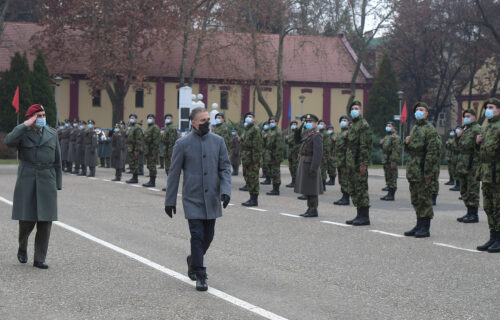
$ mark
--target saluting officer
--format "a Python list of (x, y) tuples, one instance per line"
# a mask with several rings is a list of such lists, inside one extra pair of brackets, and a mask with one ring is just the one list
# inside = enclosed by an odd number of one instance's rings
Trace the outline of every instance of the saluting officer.
[(144, 134), (144, 148), (145, 146), (144, 154), (146, 158), (147, 166), (149, 173), (149, 177), (150, 179), (148, 183), (143, 184), (144, 187), (155, 187), (155, 182), (157, 174), (157, 167), (156, 167), (160, 141), (160, 128), (154, 123), (155, 119), (155, 114), (148, 114), (147, 118), (147, 122), (148, 126)]
[(245, 130), (240, 139), (242, 164), (243, 168), (243, 175), (250, 195), (250, 199), (242, 204), (244, 206), (258, 206), (259, 184), (259, 173), (262, 155), (263, 141), (260, 130), (255, 124), (255, 116), (253, 112), (247, 112), (244, 116), (244, 121)]
[(394, 122), (388, 121), (385, 126), (386, 136), (380, 142), (383, 151), (382, 160), (385, 178), (388, 194), (380, 199), (387, 201), (393, 201), (395, 200), (394, 196), (397, 189), (398, 169), (398, 162), (400, 161), (401, 149), (401, 140), (395, 129)]
[(94, 130), (95, 121), (91, 120), (88, 120), (87, 128), (88, 128), (85, 134), (84, 141), (85, 147), (84, 166), (89, 168), (89, 177), (95, 177), (95, 169), (98, 163), (97, 152), (97, 143), (98, 145), (97, 135)]
[(136, 114), (130, 114), (129, 117), (130, 130), (129, 130), (127, 138), (128, 149), (129, 165), (130, 170), (133, 175), (131, 179), (130, 179), (125, 182), (131, 184), (138, 183), (139, 167), (139, 156), (143, 149), (143, 135), (142, 130), (137, 122), (137, 118), (138, 118)]
[[(307, 211), (300, 216), (305, 217), (318, 217), (318, 195), (323, 193), (324, 186), (321, 177), (320, 167), (323, 156), (323, 143), (321, 135), (316, 131), (318, 122), (318, 118), (312, 114), (306, 114), (299, 130), (294, 131), (294, 137), (296, 142), (300, 142), (299, 155), (299, 162), (294, 192), (301, 194), (307, 197)], [(306, 130), (302, 134), (302, 128)]]
[(346, 161), (347, 141), (345, 132), (349, 131), (350, 121), (350, 117), (344, 115), (339, 118), (339, 123), (341, 130), (334, 138), (335, 142), (335, 146), (336, 166), (338, 171), (339, 181), (340, 186), (342, 194), (342, 198), (334, 202), (333, 204), (338, 205), (349, 205), (350, 203), (348, 174)]
[(292, 180), (290, 184), (286, 185), (286, 187), (291, 188), (295, 188), (296, 178), (296, 174), (298, 166), (299, 151), (300, 143), (296, 143), (294, 133), (297, 128), (298, 123), (294, 120), (290, 122), (289, 134), (285, 137), (288, 145), (288, 165)]
[(435, 176), (435, 172), (440, 160), (440, 138), (436, 130), (427, 119), (429, 108), (427, 104), (423, 102), (417, 102), (413, 108), (416, 122), (411, 131), (410, 136), (406, 137), (405, 142), (405, 147), (411, 156), (406, 168), (406, 175), (409, 185), (411, 196), (411, 202), (416, 212), (417, 219), (417, 223), (414, 228), (404, 233), (405, 236), (414, 236), (418, 238), (430, 237), (430, 222), (433, 217), (432, 196), (432, 192), (431, 183)]

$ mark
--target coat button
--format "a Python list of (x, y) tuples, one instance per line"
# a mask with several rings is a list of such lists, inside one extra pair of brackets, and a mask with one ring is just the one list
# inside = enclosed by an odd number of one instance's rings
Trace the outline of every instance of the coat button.
[(206, 156), (207, 155), (203, 154), (203, 158), (206, 158)]
[(207, 174), (205, 171), (204, 175), (206, 176)]
[(205, 189), (205, 193), (209, 192), (208, 191), (208, 189)]

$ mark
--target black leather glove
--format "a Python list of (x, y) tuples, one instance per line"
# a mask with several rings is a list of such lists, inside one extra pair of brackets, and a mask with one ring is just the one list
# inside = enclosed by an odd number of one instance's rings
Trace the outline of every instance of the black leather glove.
[(173, 214), (176, 214), (176, 207), (174, 206), (165, 206), (165, 211), (167, 215), (171, 218), (173, 217), (172, 214), (173, 211)]
[(221, 196), (221, 200), (223, 203), (223, 208), (225, 209), (228, 205), (230, 201), (230, 196), (225, 194), (222, 194)]

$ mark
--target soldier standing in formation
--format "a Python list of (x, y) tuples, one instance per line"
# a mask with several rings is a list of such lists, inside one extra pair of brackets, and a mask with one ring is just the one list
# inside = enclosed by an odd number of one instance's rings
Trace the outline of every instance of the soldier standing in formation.
[(409, 182), (409, 186), (411, 195), (411, 202), (416, 212), (417, 219), (417, 223), (413, 229), (404, 233), (405, 236), (414, 236), (418, 238), (430, 237), (430, 222), (433, 216), (431, 183), (435, 176), (435, 168), (438, 166), (440, 158), (440, 139), (436, 130), (427, 119), (429, 108), (424, 102), (419, 102), (414, 105), (413, 110), (417, 121), (411, 131), (410, 136), (406, 137), (405, 142), (405, 147), (411, 157), (406, 168), (406, 175)]
[(163, 136), (165, 132), (166, 127), (161, 127), (160, 134), (159, 154), (159, 157), (160, 169), (164, 169), (164, 156), (163, 156), (166, 150), (165, 145), (163, 140)]
[(81, 169), (80, 170), (79, 176), (86, 176), (87, 172), (86, 173), (85, 160), (85, 145), (86, 127), (87, 123), (83, 120), (80, 121), (80, 122), (78, 134), (77, 139), (77, 167)]
[(318, 125), (319, 134), (321, 135), (323, 144), (323, 148), (322, 159), (320, 169), (321, 167), (321, 174), (323, 186), (323, 191), (326, 191), (326, 180), (328, 168), (328, 165), (329, 157), (332, 151), (331, 150), (332, 143), (333, 141), (328, 137), (326, 126), (327, 128), (326, 122), (323, 120), (319, 120)]
[(113, 130), (113, 134), (111, 138), (111, 167), (115, 169), (115, 178), (111, 181), (121, 181), (122, 174), (124, 165), (123, 151), (123, 147), (125, 138), (124, 133), (120, 129), (119, 123), (117, 124)]
[[(439, 184), (440, 166), (440, 162), (439, 160), (437, 164), (435, 167), (434, 176), (431, 182), (432, 200), (432, 205), (435, 206), (436, 204), (437, 198), (439, 191)], [(442, 157), (442, 150), (443, 148), (441, 139), (438, 139), (439, 148), (439, 152), (438, 156), (440, 160)], [(436, 122), (433, 120), (428, 121), (433, 125), (434, 128), (436, 128)]]
[(244, 121), (245, 130), (240, 139), (242, 164), (243, 166), (243, 173), (246, 184), (246, 187), (250, 194), (250, 199), (242, 204), (244, 206), (258, 206), (259, 184), (259, 173), (263, 147), (263, 141), (260, 130), (258, 128), (255, 124), (255, 116), (253, 112), (248, 112), (244, 114), (245, 123)]
[(98, 133), (96, 128), (96, 132), (98, 136), (98, 155), (100, 162), (100, 167), (105, 168), (103, 167), (110, 168), (111, 146), (111, 142), (110, 138), (111, 134), (109, 127), (108, 129), (103, 129), (99, 131)]
[(147, 124), (148, 126), (144, 134), (144, 154), (146, 158), (147, 167), (149, 172), (149, 178), (150, 178), (148, 183), (143, 184), (144, 187), (155, 187), (155, 183), (157, 174), (157, 158), (159, 149), (160, 139), (160, 128), (154, 123), (155, 119), (155, 114), (148, 114), (147, 119)]
[(352, 202), (357, 209), (357, 214), (354, 219), (346, 221), (346, 224), (357, 226), (370, 225), (369, 212), (370, 202), (368, 192), (368, 166), (371, 160), (372, 136), (369, 124), (361, 114), (362, 103), (358, 101), (353, 101), (350, 106), (350, 114), (352, 119), (352, 123), (349, 129), (343, 132), (347, 140), (346, 163), (349, 187), (349, 193), (352, 198)]
[(448, 134), (449, 136), (445, 144), (446, 154), (446, 158), (448, 169), (449, 177), (449, 181), (444, 184), (447, 185), (454, 185), (455, 183), (455, 165), (454, 160), (455, 138), (455, 133), (454, 129), (449, 129), (449, 133)]
[(267, 143), (269, 134), (269, 122), (267, 121), (263, 123), (263, 124), (261, 132), (263, 141), (262, 160), (262, 170), (263, 176), (265, 180), (259, 184), (266, 185), (270, 185), (271, 183), (270, 171), (271, 161), (271, 156), (269, 148)]
[(448, 190), (455, 191), (460, 191), (460, 181), (457, 179), (456, 174), (457, 176), (456, 167), (457, 161), (460, 150), (458, 148), (458, 141), (460, 137), (458, 137), (458, 133), (456, 132), (462, 131), (462, 130), (461, 126), (457, 126), (453, 131), (454, 131), (454, 135), (452, 137), (452, 144), (450, 144), (451, 158), (451, 163), (455, 185), (451, 188)]
[(380, 141), (382, 148), (383, 153), (382, 158), (384, 173), (388, 194), (379, 199), (387, 201), (393, 201), (395, 200), (394, 196), (397, 189), (398, 169), (397, 165), (400, 160), (401, 148), (401, 140), (395, 129), (393, 121), (388, 121), (385, 128), (386, 132), (385, 138)]
[[(321, 177), (320, 167), (323, 157), (323, 143), (321, 135), (316, 131), (318, 122), (318, 118), (314, 115), (306, 114), (300, 128), (294, 132), (294, 138), (297, 143), (300, 143), (299, 152), (299, 162), (294, 192), (301, 194), (307, 197), (307, 211), (299, 216), (306, 217), (318, 217), (318, 204), (319, 202), (318, 195), (323, 193), (324, 186)], [(301, 131), (304, 127), (305, 132)]]
[[(75, 119), (73, 122), (70, 135), (69, 144), (69, 160), (70, 162), (69, 169), (71, 169), (67, 172), (74, 174), (78, 174), (77, 157), (78, 152), (77, 145), (77, 139), (79, 131), (78, 124), (78, 120)], [(75, 166), (73, 170), (73, 167), (73, 163), (75, 163)]]
[[(162, 137), (162, 141), (165, 146), (165, 151), (163, 155), (164, 159), (164, 165), (165, 171), (168, 177), (170, 166), (171, 161), (172, 157), (172, 154), (175, 143), (179, 136), (176, 128), (173, 122), (174, 118), (172, 114), (168, 113), (169, 114), (165, 114), (164, 119), (166, 128), (164, 133)], [(166, 191), (166, 187), (161, 190)]]
[(214, 133), (222, 137), (223, 138), (226, 145), (227, 151), (228, 149), (228, 154), (230, 154), (230, 144), (231, 134), (229, 129), (225, 122), (225, 117), (223, 113), (217, 113), (215, 117), (215, 124)]
[(89, 167), (89, 173), (88, 177), (95, 177), (95, 169), (98, 163), (97, 154), (97, 146), (98, 142), (97, 139), (97, 135), (94, 130), (95, 121), (91, 120), (88, 120), (87, 129), (85, 133), (84, 140), (85, 147), (84, 164), (84, 168)]
[(327, 137), (330, 141), (331, 145), (330, 150), (330, 154), (328, 160), (327, 172), (330, 179), (330, 180), (326, 182), (326, 185), (335, 185), (336, 173), (335, 150), (336, 141), (334, 139), (335, 135), (334, 131), (334, 127), (331, 125), (327, 127), (327, 132), (328, 136)]
[(128, 148), (128, 152), (129, 166), (130, 170), (133, 175), (131, 179), (130, 179), (125, 182), (131, 184), (134, 183), (138, 183), (139, 167), (139, 156), (143, 149), (143, 134), (141, 128), (137, 122), (137, 118), (138, 118), (136, 114), (130, 114), (129, 117), (130, 130), (128, 132), (127, 140)]
[(72, 166), (70, 161), (69, 152), (70, 154), (69, 144), (71, 132), (72, 130), (69, 125), (69, 121), (67, 118), (64, 122), (63, 128), (61, 129), (60, 144), (61, 148), (62, 170), (65, 172), (70, 172)]
[(339, 181), (340, 186), (342, 194), (342, 198), (334, 202), (335, 205), (350, 205), (349, 187), (347, 167), (346, 161), (347, 141), (345, 133), (349, 130), (350, 124), (350, 118), (345, 115), (339, 118), (339, 124), (341, 128), (341, 132), (334, 137), (335, 145), (336, 166), (338, 171)]
[(232, 172), (232, 176), (238, 176), (240, 161), (241, 163), (240, 154), (240, 145), (238, 132), (236, 128), (233, 128), (231, 133), (230, 146), (230, 159), (233, 171)]
[(298, 123), (294, 120), (290, 122), (290, 127), (289, 134), (285, 137), (288, 145), (288, 165), (292, 180), (290, 184), (286, 185), (286, 187), (291, 188), (295, 188), (296, 178), (296, 174), (298, 166), (299, 151), (300, 143), (296, 143), (294, 133), (297, 128)]
[(460, 183), (460, 191), (461, 197), (467, 209), (467, 213), (463, 217), (457, 218), (457, 221), (467, 223), (475, 223), (479, 221), (478, 216), (480, 182), (476, 180), (475, 176), (478, 169), (479, 163), (478, 147), (476, 143), (477, 136), (481, 134), (481, 127), (476, 121), (476, 112), (471, 109), (463, 112), (464, 123), (465, 125), (457, 144), (457, 149), (461, 151), (458, 154), (456, 168), (456, 176)]
[(269, 128), (267, 140), (267, 148), (269, 152), (270, 163), (269, 166), (269, 172), (273, 188), (271, 191), (266, 193), (266, 195), (281, 195), (279, 190), (281, 183), (281, 178), (280, 167), (283, 155), (283, 142), (281, 132), (278, 126), (278, 117), (270, 117), (269, 120)]
[(483, 206), (487, 216), (490, 234), (490, 239), (484, 244), (477, 247), (478, 251), (487, 251), (491, 253), (500, 252), (500, 190), (499, 186), (500, 178), (500, 166), (499, 162), (500, 156), (500, 99), (490, 98), (484, 104), (483, 109), (486, 109), (484, 116), (488, 119), (488, 123), (482, 134), (478, 135), (476, 141), (480, 148), (479, 154), (480, 164), (477, 176), (482, 182), (483, 200)]

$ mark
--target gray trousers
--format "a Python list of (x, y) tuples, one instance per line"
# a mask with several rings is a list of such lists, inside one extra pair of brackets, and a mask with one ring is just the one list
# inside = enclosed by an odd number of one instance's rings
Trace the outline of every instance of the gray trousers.
[(19, 221), (19, 250), (27, 252), (28, 239), (36, 224), (37, 230), (35, 238), (35, 244), (34, 261), (39, 262), (45, 262), (46, 255), (47, 253), (50, 235), (52, 223), (51, 221)]
[(318, 196), (316, 195), (306, 195), (307, 199), (307, 204), (308, 208), (313, 209), (317, 209), (318, 207), (318, 201), (319, 203)]

